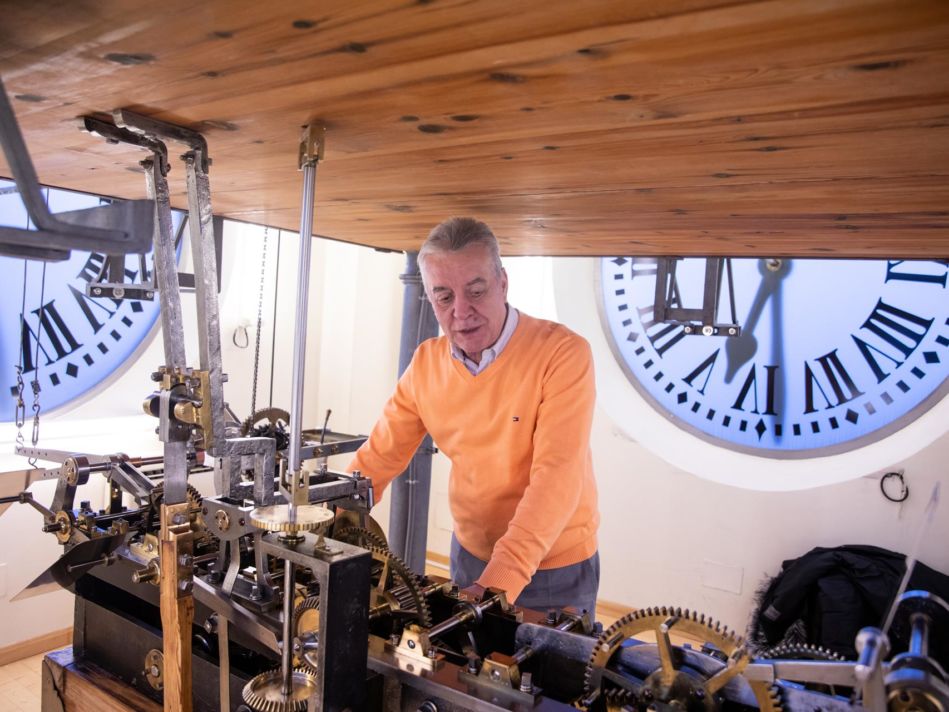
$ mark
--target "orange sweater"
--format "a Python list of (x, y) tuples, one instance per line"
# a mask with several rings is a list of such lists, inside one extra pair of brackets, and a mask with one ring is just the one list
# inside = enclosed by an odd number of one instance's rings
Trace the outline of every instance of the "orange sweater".
[(377, 498), (392, 479), (404, 470), (428, 429), (436, 445), (452, 462), (449, 497), (457, 539), (466, 550), (489, 563), (477, 583), (505, 590), (513, 602), (538, 569), (556, 568), (584, 561), (595, 553), (599, 514), (589, 441), (595, 397), (595, 385), (591, 351), (587, 342), (562, 325), (521, 314), (517, 328), (496, 362), (474, 377), (450, 353), (448, 339), (444, 336), (421, 343), (366, 443), (358, 451), (348, 470), (357, 469), (373, 480)]

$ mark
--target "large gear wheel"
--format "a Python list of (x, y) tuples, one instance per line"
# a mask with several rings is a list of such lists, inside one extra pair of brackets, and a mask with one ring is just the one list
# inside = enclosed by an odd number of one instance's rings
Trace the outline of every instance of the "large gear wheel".
[(308, 699), (316, 689), (317, 679), (312, 671), (303, 667), (292, 669), (292, 689), (289, 697), (282, 694), (282, 677), (280, 669), (272, 670), (258, 675), (250, 680), (243, 689), (242, 696), (245, 704), (257, 712), (306, 712), (308, 704)]
[(356, 526), (349, 526), (334, 535), (338, 540), (367, 549), (371, 552), (373, 558), (372, 571), (372, 587), (370, 599), (370, 618), (377, 618), (386, 612), (415, 623), (423, 627), (430, 627), (432, 623), (430, 611), (420, 578), (398, 557), (390, 551), (383, 538), (371, 530)]
[[(636, 705), (632, 698), (640, 694), (643, 702), (670, 704), (688, 710), (715, 710), (718, 706), (717, 697), (720, 690), (747, 666), (749, 659), (741, 637), (702, 614), (680, 608), (656, 607), (632, 612), (620, 619), (599, 636), (587, 665), (584, 677), (584, 694), (580, 704), (587, 707), (602, 695), (608, 709), (620, 709), (628, 703)], [(627, 639), (645, 633), (654, 633), (660, 666), (647, 676), (640, 689), (623, 688), (621, 675), (615, 675), (608, 671), (608, 665)], [(724, 656), (724, 665), (708, 677), (697, 674), (695, 670), (685, 671), (679, 650), (670, 642), (669, 633), (673, 630), (703, 641)], [(765, 688), (754, 692), (762, 712), (780, 712), (780, 706), (776, 694)], [(615, 689), (627, 690), (622, 693)]]

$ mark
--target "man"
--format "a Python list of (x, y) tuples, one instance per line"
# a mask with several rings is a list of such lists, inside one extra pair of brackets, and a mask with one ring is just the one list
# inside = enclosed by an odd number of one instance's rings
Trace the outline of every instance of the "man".
[(592, 358), (588, 342), (561, 325), (524, 315), (507, 304), (507, 274), (501, 265), (496, 237), (484, 223), (470, 218), (450, 218), (432, 231), (418, 254), (424, 287), (444, 336), (421, 343), (368, 439), (349, 466), (372, 478), (377, 494), (406, 467), (427, 431), (452, 464), (449, 497), (454, 522), (450, 566), (451, 579), (462, 587), (498, 588), (506, 592), (509, 602), (539, 610), (570, 605), (594, 613), (599, 574), (596, 534), (599, 518), (589, 442), (595, 396)]

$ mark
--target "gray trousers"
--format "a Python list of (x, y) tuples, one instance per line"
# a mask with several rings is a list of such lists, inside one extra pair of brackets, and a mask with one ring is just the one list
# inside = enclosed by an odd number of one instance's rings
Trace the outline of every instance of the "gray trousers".
[[(551, 608), (574, 607), (581, 611), (588, 611), (595, 619), (595, 609), (600, 573), (599, 556), (596, 552), (592, 557), (579, 563), (559, 568), (538, 570), (515, 602), (518, 606), (544, 612)], [(452, 581), (462, 588), (470, 587), (480, 576), (487, 564), (476, 557), (462, 547), (453, 534), (451, 539), (450, 562), (450, 574)]]

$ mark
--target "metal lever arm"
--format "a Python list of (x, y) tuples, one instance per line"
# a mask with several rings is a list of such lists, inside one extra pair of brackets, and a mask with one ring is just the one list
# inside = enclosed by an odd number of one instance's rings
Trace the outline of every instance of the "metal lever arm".
[(5, 253), (45, 259), (65, 259), (71, 249), (95, 251), (111, 254), (142, 253), (149, 251), (152, 235), (154, 205), (150, 200), (124, 201), (94, 208), (52, 215), (43, 198), (37, 176), (3, 85), (0, 80), (0, 142), (17, 186), (30, 217), (38, 229), (34, 231), (9, 227), (0, 227), (0, 249)]

